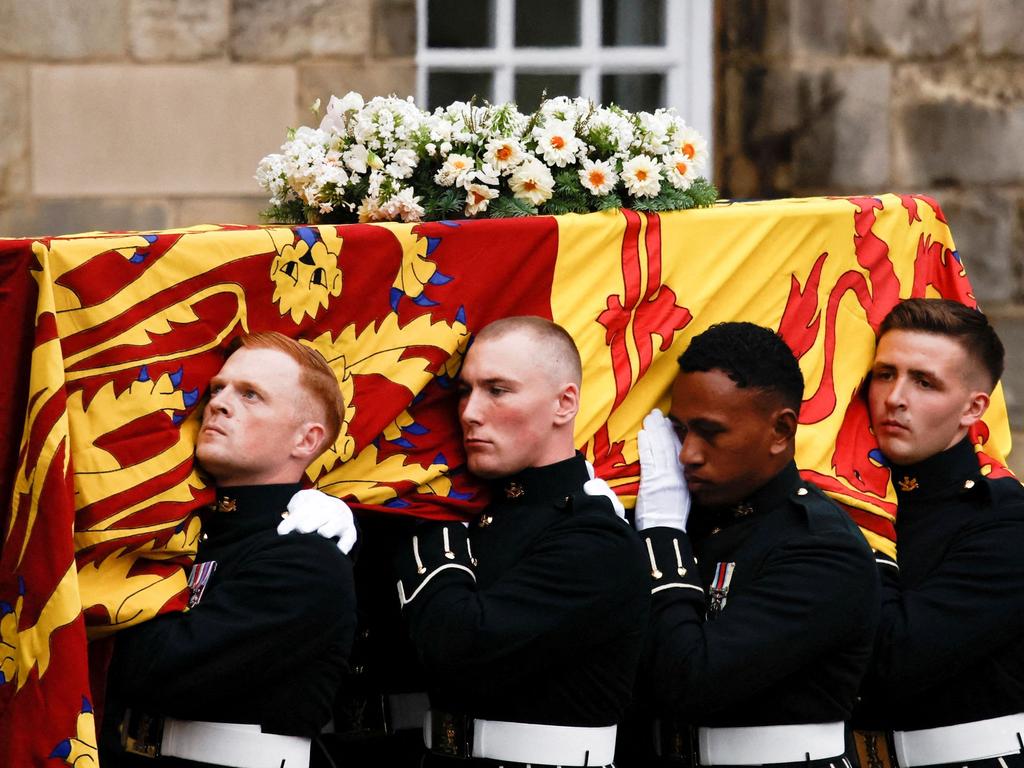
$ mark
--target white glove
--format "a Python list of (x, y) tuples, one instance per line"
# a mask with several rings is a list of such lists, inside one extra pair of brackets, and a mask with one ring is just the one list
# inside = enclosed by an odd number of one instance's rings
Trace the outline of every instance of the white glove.
[(690, 508), (690, 498), (683, 469), (679, 461), (681, 445), (672, 425), (659, 409), (655, 409), (643, 420), (643, 426), (637, 436), (641, 473), (635, 513), (635, 522), (638, 532), (650, 527), (665, 526), (685, 531)]
[(339, 499), (314, 489), (305, 489), (294, 494), (287, 506), (288, 513), (278, 526), (277, 531), (281, 535), (294, 531), (301, 533), (316, 533), (328, 539), (338, 539), (337, 547), (344, 553), (348, 554), (356, 542), (358, 534), (352, 513), (347, 504)]
[(625, 508), (618, 497), (604, 479), (596, 477), (595, 471), (591, 461), (585, 461), (590, 480), (583, 484), (584, 494), (595, 496), (603, 496), (609, 499), (617, 516), (625, 521)]

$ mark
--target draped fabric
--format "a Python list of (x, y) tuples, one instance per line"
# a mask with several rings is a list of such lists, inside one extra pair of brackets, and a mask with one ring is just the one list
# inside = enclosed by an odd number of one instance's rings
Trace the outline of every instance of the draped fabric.
[[(717, 321), (744, 319), (778, 330), (799, 359), (807, 384), (797, 440), (797, 462), (805, 474), (845, 507), (875, 547), (892, 553), (895, 495), (869, 427), (863, 388), (881, 319), (901, 297), (942, 296), (976, 304), (939, 205), (925, 196), (887, 196), (739, 203), (658, 215), (626, 211), (503, 220), (299, 227), (202, 226), (158, 232), (102, 233), (0, 241), (5, 348), (0, 393), (12, 406), (0, 414), (10, 444), (3, 459), (6, 508), (0, 580), (0, 764), (96, 764), (94, 695), (87, 655), (117, 629), (184, 606), (186, 572), (199, 532), (198, 511), (213, 495), (192, 456), (208, 379), (221, 367), (229, 340), (243, 332), (278, 330), (321, 351), (337, 374), (347, 406), (339, 440), (309, 468), (308, 482), (372, 514), (468, 519), (488, 501), (467, 471), (456, 419), (455, 378), (473, 332), (503, 315), (536, 314), (556, 320), (576, 338), (585, 365), (576, 443), (629, 506), (637, 489), (636, 430), (652, 406), (666, 407), (678, 356), (693, 336)], [(1000, 390), (973, 435), (982, 466), (1002, 474), (1010, 435)], [(93, 680), (102, 679), (102, 664), (94, 659)]]

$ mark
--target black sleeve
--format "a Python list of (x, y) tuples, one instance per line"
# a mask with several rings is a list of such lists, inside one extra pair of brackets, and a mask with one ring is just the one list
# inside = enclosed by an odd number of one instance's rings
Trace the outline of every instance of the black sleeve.
[[(608, 603), (624, 593), (634, 574), (638, 584), (643, 575), (636, 566), (637, 544), (633, 530), (611, 514), (574, 514), (546, 531), (523, 559), (486, 590), (476, 588), (463, 529), (459, 524), (425, 523), (417, 540), (418, 553), (402, 553), (395, 564), (402, 579), (399, 589), (413, 640), (426, 667), (434, 671), (457, 670), (464, 675), (475, 667), (491, 669), (506, 658), (525, 649), (539, 657), (547, 652), (571, 647), (581, 627), (586, 626), (591, 636), (618, 633)], [(441, 529), (449, 528), (448, 541), (456, 559), (444, 556)]]
[(989, 520), (965, 529), (953, 542), (936, 569), (914, 589), (903, 589), (897, 573), (891, 569), (883, 578), (881, 619), (874, 656), (867, 681), (867, 690), (874, 694), (900, 691), (904, 693), (926, 689), (958, 675), (993, 651), (1019, 641), (1024, 628), (1024, 516), (1019, 515), (1010, 519)]
[[(852, 538), (809, 536), (782, 543), (770, 554), (752, 580), (728, 594), (725, 608), (711, 622), (704, 619), (704, 604), (694, 589), (668, 588), (653, 593), (647, 684), (662, 707), (684, 718), (725, 709), (782, 680), (831, 647), (866, 620), (863, 610), (852, 610), (850, 606), (867, 606), (876, 599), (877, 582), (866, 555)], [(672, 529), (657, 528), (644, 533), (654, 540), (659, 566), (663, 571), (667, 550), (665, 541)]]
[[(319, 660), (327, 653), (338, 653), (328, 667), (338, 670), (329, 694), (333, 695), (354, 635), (355, 611), (351, 561), (330, 542), (315, 536), (294, 534), (279, 537), (206, 592), (200, 604), (183, 613), (164, 614), (120, 634), (111, 666), (111, 684), (117, 686), (126, 702), (152, 712), (201, 719), (195, 714), (237, 704), (238, 694), (262, 685), (279, 688), (282, 677)], [(312, 680), (313, 687), (331, 683)]]

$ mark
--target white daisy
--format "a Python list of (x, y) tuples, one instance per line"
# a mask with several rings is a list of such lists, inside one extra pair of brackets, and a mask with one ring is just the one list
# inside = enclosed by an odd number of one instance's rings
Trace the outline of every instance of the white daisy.
[(527, 201), (533, 205), (541, 205), (552, 197), (554, 182), (549, 168), (538, 160), (534, 159), (519, 166), (509, 179), (509, 185), (515, 198)]
[(537, 150), (547, 164), (557, 166), (561, 168), (576, 161), (576, 155), (582, 145), (575, 134), (571, 123), (559, 121), (554, 121), (545, 126), (534, 128), (533, 134), (537, 144)]
[(677, 152), (665, 158), (666, 177), (673, 186), (680, 190), (684, 190), (690, 187), (693, 181), (697, 176), (697, 170), (695, 162), (683, 152)]
[(660, 192), (660, 183), (662, 176), (657, 161), (652, 157), (641, 154), (626, 161), (623, 165), (621, 177), (629, 192), (635, 197), (654, 197)]
[(435, 182), (442, 186), (448, 187), (454, 185), (462, 185), (465, 176), (469, 171), (473, 170), (475, 164), (473, 158), (467, 155), (452, 153), (447, 158), (440, 170), (436, 173), (434, 178)]
[(470, 183), (466, 185), (467, 194), (464, 215), (468, 216), (472, 216), (487, 209), (490, 200), (498, 196), (498, 190), (492, 188), (484, 184), (474, 183)]
[(484, 157), (485, 161), (500, 171), (516, 165), (523, 159), (523, 149), (521, 144), (517, 139), (500, 137), (489, 140), (486, 145)]
[(595, 196), (606, 196), (613, 188), (619, 179), (612, 164), (607, 161), (592, 161), (588, 159), (583, 159), (581, 168), (578, 173), (582, 185)]

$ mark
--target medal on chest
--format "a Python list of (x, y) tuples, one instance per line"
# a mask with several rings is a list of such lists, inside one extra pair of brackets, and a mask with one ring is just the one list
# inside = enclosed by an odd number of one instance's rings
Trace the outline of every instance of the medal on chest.
[(190, 593), (188, 608), (194, 608), (201, 600), (205, 589), (217, 566), (217, 561), (207, 561), (193, 566), (188, 579), (188, 586)]
[(735, 562), (718, 562), (715, 568), (714, 576), (709, 588), (708, 618), (713, 619), (723, 610), (726, 604), (731, 581), (735, 567)]

